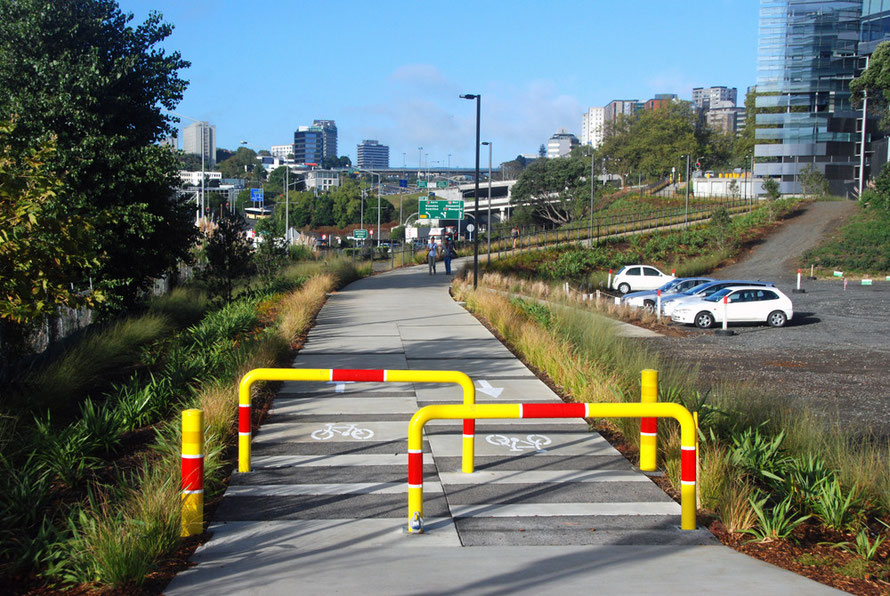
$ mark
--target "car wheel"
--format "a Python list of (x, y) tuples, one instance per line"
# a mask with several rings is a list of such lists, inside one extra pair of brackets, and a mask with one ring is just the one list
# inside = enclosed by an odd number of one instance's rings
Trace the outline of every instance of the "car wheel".
[(714, 323), (714, 318), (712, 314), (706, 311), (702, 311), (696, 315), (695, 319), (695, 323), (697, 327), (704, 329), (710, 328)]
[(773, 327), (782, 327), (787, 323), (787, 318), (784, 312), (776, 310), (770, 313), (767, 319), (768, 324)]
[(651, 314), (655, 313), (655, 309), (656, 305), (654, 301), (650, 300), (645, 300), (643, 304), (643, 309), (647, 314)]
[(626, 282), (622, 282), (618, 287), (618, 291), (622, 294), (627, 294), (631, 290), (630, 286)]

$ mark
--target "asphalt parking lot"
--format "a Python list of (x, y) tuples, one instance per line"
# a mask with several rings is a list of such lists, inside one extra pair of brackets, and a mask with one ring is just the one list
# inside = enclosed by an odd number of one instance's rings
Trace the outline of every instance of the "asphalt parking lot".
[(803, 281), (804, 293), (791, 293), (796, 284), (779, 281), (776, 285), (790, 297), (794, 305), (794, 315), (785, 328), (772, 328), (766, 325), (731, 325), (735, 334), (729, 337), (717, 336), (713, 330), (701, 330), (691, 326), (671, 324), (685, 333), (685, 337), (665, 337), (652, 340), (665, 355), (698, 365), (704, 379), (727, 380), (749, 383), (788, 398), (799, 407), (816, 408), (843, 423), (848, 422), (860, 428), (870, 427), (890, 437), (890, 282), (876, 279), (871, 287), (850, 280), (845, 291), (843, 280)]

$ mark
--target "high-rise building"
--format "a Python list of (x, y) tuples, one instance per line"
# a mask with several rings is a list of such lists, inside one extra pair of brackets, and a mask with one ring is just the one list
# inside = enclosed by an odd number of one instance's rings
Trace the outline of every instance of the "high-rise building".
[(204, 154), (205, 167), (209, 169), (215, 165), (216, 161), (216, 126), (203, 121), (193, 123), (183, 129), (183, 151), (187, 154), (194, 154), (199, 155)]
[(287, 159), (288, 155), (294, 154), (293, 144), (287, 144), (285, 145), (275, 145), (271, 146), (270, 151), (270, 155), (277, 158), (282, 159)]
[(385, 145), (381, 145), (377, 140), (363, 140), (361, 144), (357, 145), (357, 165), (359, 168), (374, 169), (385, 169), (389, 168), (389, 147)]
[[(883, 2), (852, 0), (761, 0), (756, 108), (760, 112), (756, 115), (755, 176), (775, 178), (779, 183), (781, 192), (795, 194), (802, 192), (798, 176), (805, 167), (815, 167), (825, 175), (833, 194), (845, 195), (853, 189), (859, 175), (861, 112), (851, 104), (849, 81), (859, 74), (864, 64), (862, 53), (888, 37)], [(870, 119), (866, 131), (874, 131), (874, 119)], [(872, 140), (872, 134), (867, 134), (866, 145)], [(860, 50), (860, 34), (863, 40)]]
[(737, 101), (737, 88), (728, 88), (724, 86), (704, 87), (693, 88), (692, 93), (693, 104), (700, 110), (709, 110), (714, 103), (718, 102), (731, 102), (732, 106), (735, 106)]
[(295, 162), (299, 164), (312, 164), (321, 165), (324, 157), (323, 146), (323, 132), (320, 127), (312, 126), (300, 126), (294, 134), (293, 154)]
[(613, 100), (604, 107), (604, 119), (606, 126), (613, 124), (618, 121), (618, 116), (623, 115), (628, 117), (633, 115), (639, 110), (644, 108), (644, 103), (637, 100)]
[(312, 126), (320, 129), (322, 137), (322, 156), (325, 158), (337, 158), (337, 137), (338, 131), (334, 120), (313, 120)]
[(563, 128), (558, 130), (548, 141), (546, 148), (546, 158), (555, 158), (570, 154), (572, 148), (579, 146), (580, 142), (575, 135), (568, 132), (568, 130)]
[(582, 129), (581, 144), (591, 146), (595, 148), (602, 144), (604, 137), (604, 118), (605, 108), (601, 107), (590, 107), (587, 112), (582, 114)]

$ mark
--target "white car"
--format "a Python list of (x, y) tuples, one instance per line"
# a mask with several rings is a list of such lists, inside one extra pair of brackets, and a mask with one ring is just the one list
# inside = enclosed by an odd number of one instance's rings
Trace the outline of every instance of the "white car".
[(651, 290), (632, 292), (624, 295), (621, 299), (621, 304), (626, 305), (631, 308), (642, 308), (647, 312), (654, 314), (658, 297), (658, 292), (660, 289), (662, 300), (669, 296), (677, 295), (701, 284), (714, 281), (712, 278), (698, 277), (692, 277), (688, 278), (677, 278), (664, 284), (656, 290)]
[(773, 286), (773, 282), (766, 282), (750, 280), (715, 280), (701, 284), (683, 292), (662, 297), (662, 306), (661, 315), (667, 317), (671, 317), (673, 310), (688, 302), (696, 302), (726, 288), (756, 286), (758, 287)]
[(673, 311), (671, 317), (672, 321), (687, 324), (694, 324), (700, 328), (708, 328), (717, 323), (722, 323), (725, 309), (727, 323), (764, 322), (773, 327), (783, 327), (793, 316), (793, 308), (791, 300), (783, 293), (775, 287), (754, 286), (741, 286), (722, 289), (704, 298), (679, 304)]
[(611, 288), (618, 290), (622, 295), (632, 291), (653, 290), (676, 278), (674, 276), (666, 274), (654, 267), (643, 265), (632, 265), (624, 267), (617, 272), (613, 278)]

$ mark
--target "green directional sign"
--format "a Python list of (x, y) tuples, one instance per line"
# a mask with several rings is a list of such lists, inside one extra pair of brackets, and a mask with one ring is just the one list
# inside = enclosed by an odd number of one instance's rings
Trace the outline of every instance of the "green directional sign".
[(416, 188), (427, 188), (428, 184), (428, 183), (429, 182), (425, 181), (418, 180), (416, 184)]
[(436, 187), (439, 188), (447, 188), (448, 184), (447, 181), (439, 181), (437, 182), (436, 183)]
[(353, 238), (362, 240), (368, 238), (368, 230), (364, 229), (355, 229), (353, 233)]
[(464, 217), (464, 200), (445, 200), (421, 199), (419, 202), (419, 219), (451, 219), (462, 220)]

